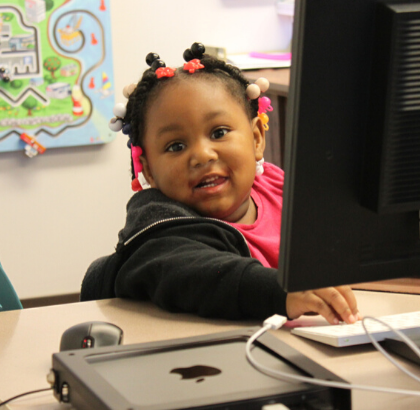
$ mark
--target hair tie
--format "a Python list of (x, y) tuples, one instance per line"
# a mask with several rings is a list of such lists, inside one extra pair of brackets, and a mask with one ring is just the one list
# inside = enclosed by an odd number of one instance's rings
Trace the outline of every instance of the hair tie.
[(156, 74), (158, 79), (162, 78), (163, 77), (173, 77), (175, 74), (175, 69), (167, 67), (159, 67), (155, 72)]
[(147, 54), (146, 58), (146, 62), (156, 74), (158, 79), (165, 77), (173, 77), (175, 74), (176, 69), (167, 67), (164, 61), (160, 59), (160, 56), (156, 53), (150, 52), (152, 53)]
[(270, 112), (273, 111), (273, 107), (271, 105), (271, 100), (267, 97), (262, 97), (258, 99), (259, 106), (258, 113), (264, 113), (268, 111)]
[(205, 52), (205, 46), (201, 43), (194, 42), (190, 49), (186, 49), (183, 54), (183, 57), (186, 62), (183, 67), (184, 71), (188, 71), (189, 73), (193, 73), (197, 70), (205, 68), (205, 66), (201, 64), (200, 60), (203, 56)]
[(142, 148), (138, 146), (135, 146), (131, 144), (131, 148), (133, 164), (135, 178), (137, 178), (139, 173), (141, 173), (143, 168), (141, 163), (140, 161), (140, 157), (142, 154)]
[(184, 71), (187, 71), (192, 74), (193, 73), (197, 70), (205, 68), (205, 66), (201, 64), (200, 60), (198, 59), (194, 59), (190, 61), (185, 63), (183, 67)]
[(258, 116), (261, 119), (263, 127), (267, 131), (269, 130), (268, 121), (269, 123), (269, 118), (267, 114), (265, 113), (259, 113)]
[(146, 189), (150, 188), (150, 186), (142, 173), (143, 167), (140, 160), (140, 156), (142, 155), (142, 148), (138, 146), (131, 145), (131, 149), (134, 172), (135, 177), (132, 181), (132, 190), (136, 192), (143, 190), (141, 189)]

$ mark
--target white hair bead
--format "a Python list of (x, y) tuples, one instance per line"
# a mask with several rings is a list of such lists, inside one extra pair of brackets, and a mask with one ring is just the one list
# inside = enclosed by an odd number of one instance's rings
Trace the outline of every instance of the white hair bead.
[(122, 103), (118, 103), (114, 106), (113, 111), (113, 112), (115, 116), (120, 118), (124, 118), (126, 114), (126, 105)]
[(123, 123), (121, 119), (118, 119), (114, 117), (114, 118), (111, 119), (108, 125), (109, 127), (112, 131), (116, 132), (120, 131), (123, 127)]
[(262, 77), (260, 78), (258, 78), (255, 82), (259, 87), (262, 93), (265, 93), (269, 88), (270, 83), (269, 82), (266, 78)]
[(254, 84), (251, 84), (247, 87), (246, 92), (247, 96), (252, 100), (256, 99), (260, 96), (261, 92), (260, 88), (258, 85)]
[(136, 87), (136, 84), (133, 83), (129, 85), (124, 87), (123, 89), (123, 93), (124, 97), (129, 98), (129, 97), (132, 93)]

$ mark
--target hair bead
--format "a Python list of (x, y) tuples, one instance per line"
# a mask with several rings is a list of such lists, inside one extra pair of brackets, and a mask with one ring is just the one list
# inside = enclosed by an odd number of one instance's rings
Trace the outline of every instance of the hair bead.
[(261, 119), (263, 127), (267, 131), (269, 130), (268, 121), (269, 123), (269, 118), (267, 114), (265, 113), (259, 113), (258, 116)]
[(260, 88), (258, 85), (254, 84), (251, 84), (247, 87), (246, 92), (246, 93), (249, 99), (253, 100), (256, 99), (260, 96), (261, 92)]
[(151, 66), (154, 61), (160, 59), (160, 56), (156, 53), (151, 52), (149, 53), (148, 53), (145, 60), (148, 65)]
[(152, 62), (151, 68), (154, 72), (155, 71), (159, 68), (164, 67), (166, 67), (166, 65), (163, 60), (159, 59), (158, 59)]
[(205, 52), (205, 46), (201, 43), (197, 42), (193, 43), (190, 49), (186, 49), (183, 54), (183, 58), (187, 63), (194, 59), (196, 59), (200, 60), (203, 56)]
[(270, 83), (269, 82), (266, 78), (262, 77), (259, 77), (255, 82), (256, 85), (258, 85), (262, 93), (265, 93), (269, 88)]
[(203, 56), (205, 52), (205, 47), (202, 43), (194, 42), (191, 47), (191, 51), (195, 59), (196, 58), (201, 59)]
[(183, 57), (186, 62), (188, 62), (192, 60), (193, 58), (194, 60), (194, 56), (191, 50), (192, 49), (186, 49), (183, 54)]
[(271, 101), (268, 97), (264, 96), (265, 97), (260, 97), (258, 101), (259, 105), (259, 109), (258, 112), (260, 113), (264, 113), (267, 111), (273, 111), (273, 107), (271, 105)]
[(122, 103), (118, 103), (114, 106), (113, 111), (113, 113), (116, 117), (120, 118), (124, 118), (126, 114), (126, 105)]
[(125, 135), (130, 135), (131, 129), (131, 124), (129, 123), (126, 124), (125, 123), (122, 129), (122, 133)]
[(135, 89), (137, 85), (133, 83), (129, 85), (124, 87), (123, 92), (124, 97), (129, 98), (129, 97), (133, 92)]
[(116, 132), (120, 131), (123, 127), (123, 123), (121, 119), (118, 119), (114, 117), (114, 118), (111, 119), (108, 125), (110, 129), (114, 132)]

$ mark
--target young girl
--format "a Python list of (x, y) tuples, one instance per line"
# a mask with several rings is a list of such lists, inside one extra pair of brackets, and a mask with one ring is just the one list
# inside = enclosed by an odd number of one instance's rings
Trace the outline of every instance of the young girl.
[[(133, 176), (133, 190), (139, 190), (128, 202), (126, 226), (120, 231), (116, 252), (93, 263), (85, 276), (82, 287), (81, 300), (115, 297), (149, 299), (166, 310), (195, 313), (202, 316), (233, 319), (250, 318), (263, 319), (276, 313), (295, 318), (307, 312), (320, 313), (332, 324), (342, 320), (351, 323), (359, 318), (356, 301), (349, 286), (286, 294), (278, 285), (276, 268), (278, 263), (283, 182), (283, 172), (271, 163), (262, 165), (265, 142), (265, 129), (267, 120), (259, 103), (260, 93), (268, 88), (268, 80), (260, 79), (251, 86), (237, 68), (204, 54), (204, 46), (195, 42), (184, 54), (186, 64), (177, 70), (166, 67), (157, 54), (151, 53), (145, 58), (150, 67), (137, 85), (124, 88), (124, 94), (130, 98), (126, 107), (117, 107), (116, 118), (111, 121), (111, 127), (129, 135), (132, 152)], [(139, 181), (143, 176), (151, 188), (141, 190)]]

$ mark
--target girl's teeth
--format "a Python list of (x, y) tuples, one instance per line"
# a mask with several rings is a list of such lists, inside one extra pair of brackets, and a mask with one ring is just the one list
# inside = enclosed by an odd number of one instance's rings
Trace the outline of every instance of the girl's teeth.
[(219, 176), (215, 176), (202, 181), (201, 183), (197, 185), (197, 188), (205, 188), (214, 187), (219, 185), (223, 182), (224, 178)]
[(203, 183), (209, 183), (217, 179), (217, 177), (213, 177), (211, 178), (207, 179), (209, 180), (203, 181)]
[(215, 176), (215, 177), (210, 178), (202, 182), (201, 188), (213, 187), (217, 185), (218, 184), (213, 183), (211, 183), (219, 178)]

